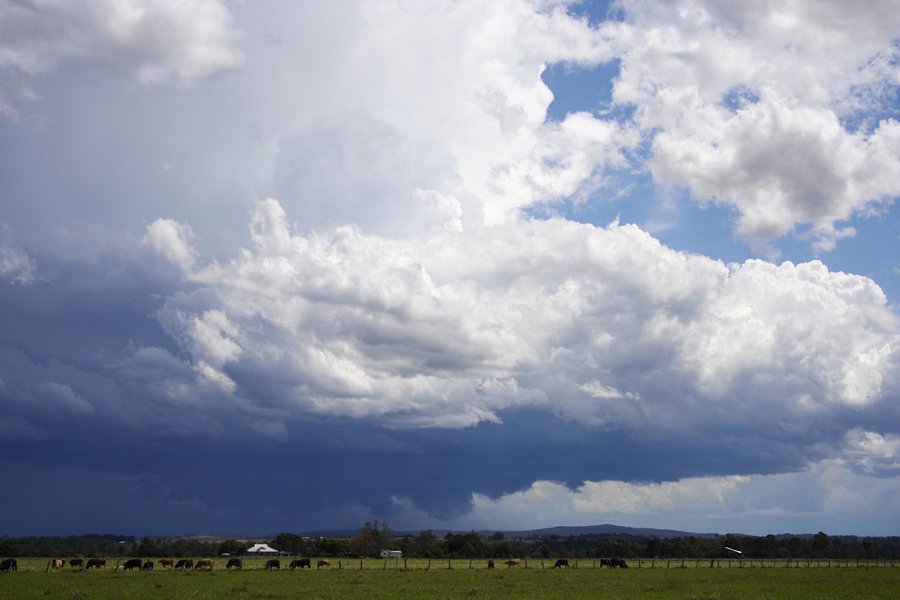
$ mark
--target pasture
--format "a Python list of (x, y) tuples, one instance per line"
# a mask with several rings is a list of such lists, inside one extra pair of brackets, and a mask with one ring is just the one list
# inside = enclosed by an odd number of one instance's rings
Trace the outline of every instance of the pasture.
[(71, 600), (268, 599), (295, 598), (345, 600), (349, 598), (399, 599), (412, 598), (549, 598), (574, 599), (603, 598), (756, 599), (760, 598), (823, 599), (894, 599), (900, 586), (900, 569), (887, 562), (871, 563), (803, 562), (787, 566), (784, 561), (753, 568), (733, 562), (709, 568), (709, 562), (687, 561), (683, 569), (680, 562), (643, 560), (627, 569), (602, 569), (589, 560), (579, 561), (579, 568), (553, 569), (553, 560), (534, 561), (510, 569), (498, 561), (497, 568), (488, 570), (484, 560), (406, 560), (343, 560), (329, 568), (289, 570), (285, 559), (280, 570), (264, 570), (264, 559), (246, 559), (242, 571), (224, 569), (225, 559), (217, 559), (213, 572), (164, 570), (128, 571), (114, 569), (117, 560), (108, 561), (106, 569), (89, 571), (67, 570), (45, 572), (48, 559), (19, 559), (19, 572), (0, 574), (0, 599)]

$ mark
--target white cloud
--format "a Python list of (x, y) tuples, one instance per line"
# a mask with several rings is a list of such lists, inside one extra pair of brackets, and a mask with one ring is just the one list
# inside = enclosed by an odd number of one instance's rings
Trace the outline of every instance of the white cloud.
[(889, 119), (851, 132), (843, 122), (862, 108), (871, 111), (892, 98), (881, 91), (900, 82), (896, 59), (896, 35), (900, 22), (895, 6), (890, 1), (870, 3), (864, 11), (844, 2), (801, 2), (731, 6), (697, 0), (675, 3), (646, 0), (624, 1), (625, 23), (608, 26), (615, 31), (622, 58), (621, 73), (614, 86), (615, 101), (636, 106), (635, 119), (643, 129), (656, 131), (649, 166), (659, 183), (687, 187), (699, 202), (721, 202), (735, 207), (740, 213), (738, 232), (759, 250), (773, 253), (767, 242), (808, 225), (814, 247), (821, 251), (832, 249), (838, 239), (854, 234), (852, 229), (838, 224), (894, 199), (900, 192), (897, 122)]
[(694, 531), (735, 531), (759, 535), (779, 531), (805, 531), (826, 530), (835, 533), (849, 533), (846, 529), (835, 532), (834, 528), (854, 524), (856, 533), (881, 534), (884, 523), (900, 517), (896, 509), (890, 499), (900, 492), (900, 482), (895, 478), (879, 478), (856, 472), (840, 459), (830, 459), (811, 464), (798, 472), (768, 475), (692, 477), (668, 482), (586, 481), (573, 489), (552, 481), (536, 481), (526, 489), (494, 498), (475, 493), (471, 512), (457, 521), (465, 526), (516, 529), (560, 525), (592, 525), (603, 522)]
[(221, 69), (236, 66), (241, 57), (233, 47), (237, 39), (228, 8), (217, 0), (203, 0), (196, 2), (169, 1), (148, 3), (135, 0), (94, 0), (76, 5), (52, 0), (37, 0), (23, 3), (5, 3), (0, 12), (0, 68), (36, 76), (73, 61), (97, 62), (131, 70), (141, 83), (160, 83), (172, 80), (185, 83)]
[(12, 235), (8, 226), (2, 225), (0, 229), (0, 278), (6, 279), (15, 285), (28, 285), (34, 283), (37, 279), (37, 266), (33, 258), (12, 239)]
[[(822, 423), (843, 419), (843, 408), (878, 411), (896, 392), (900, 325), (879, 288), (867, 278), (831, 272), (820, 262), (775, 265), (755, 260), (733, 266), (668, 249), (637, 227), (614, 224), (604, 229), (560, 220), (521, 222), (460, 232), (446, 231), (428, 240), (394, 240), (366, 235), (350, 227), (302, 236), (289, 224), (278, 202), (262, 201), (251, 220), (254, 245), (227, 263), (198, 261), (184, 276), (195, 291), (170, 297), (160, 317), (196, 364), (207, 364), (235, 382), (236, 395), (293, 412), (351, 416), (394, 426), (458, 427), (499, 420), (501, 410), (514, 406), (545, 406), (563, 417), (606, 426), (675, 432), (707, 427), (729, 431), (763, 431), (776, 438), (817, 439)], [(265, 380), (279, 381), (278, 386), (257, 387)]]
[(169, 260), (185, 271), (189, 271), (192, 267), (195, 260), (195, 250), (191, 245), (194, 235), (190, 227), (178, 223), (170, 219), (157, 219), (148, 228), (143, 240), (147, 244), (156, 252)]

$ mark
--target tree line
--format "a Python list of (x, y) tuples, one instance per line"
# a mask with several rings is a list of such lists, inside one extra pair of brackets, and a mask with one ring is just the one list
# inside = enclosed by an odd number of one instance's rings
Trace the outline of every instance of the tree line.
[(845, 559), (900, 559), (900, 537), (827, 536), (823, 531), (811, 536), (741, 536), (732, 534), (710, 538), (690, 536), (669, 538), (632, 535), (590, 534), (585, 535), (510, 537), (501, 532), (485, 535), (477, 532), (436, 534), (432, 529), (410, 534), (396, 534), (385, 522), (371, 521), (366, 523), (351, 537), (313, 537), (292, 533), (281, 533), (271, 539), (254, 541), (230, 539), (211, 541), (189, 537), (185, 538), (143, 537), (93, 534), (63, 537), (25, 537), (0, 539), (0, 557), (61, 557), (94, 556), (183, 557), (241, 555), (253, 542), (264, 541), (281, 552), (301, 556), (370, 558), (378, 556), (381, 549), (401, 550), (406, 558), (457, 559), (534, 557), (539, 558), (561, 557), (582, 558), (706, 558), (720, 556), (726, 546), (740, 551), (745, 559), (785, 559), (822, 558)]

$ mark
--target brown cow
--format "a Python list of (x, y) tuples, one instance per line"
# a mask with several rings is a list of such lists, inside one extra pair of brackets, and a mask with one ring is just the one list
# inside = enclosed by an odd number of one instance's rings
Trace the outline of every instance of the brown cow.
[(508, 568), (510, 568), (515, 566), (519, 566), (520, 562), (520, 559), (511, 559), (506, 561)]
[(214, 560), (207, 558), (203, 559), (199, 559), (196, 563), (196, 566), (194, 566), (194, 570), (198, 570), (205, 569), (212, 571), (214, 566)]
[(106, 560), (98, 558), (92, 558), (87, 560), (85, 567), (88, 570), (92, 568), (100, 569), (106, 565)]
[(321, 559), (323, 560), (318, 560), (317, 564), (317, 568), (326, 567), (330, 567), (331, 565), (331, 561), (329, 560)]
[(159, 562), (162, 568), (169, 567), (173, 567), (175, 563), (172, 559), (163, 558), (165, 559), (160, 559)]
[(487, 568), (490, 569), (494, 569), (495, 567), (495, 562), (493, 559), (489, 559), (487, 564)]

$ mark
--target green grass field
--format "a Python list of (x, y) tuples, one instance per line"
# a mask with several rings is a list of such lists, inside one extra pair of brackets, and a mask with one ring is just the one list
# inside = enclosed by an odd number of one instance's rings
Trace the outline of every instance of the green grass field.
[(345, 600), (349, 598), (397, 599), (414, 598), (539, 598), (580, 599), (610, 598), (749, 599), (781, 598), (800, 599), (896, 599), (900, 588), (900, 567), (821, 566), (810, 568), (664, 568), (656, 561), (657, 568), (632, 568), (625, 570), (586, 568), (590, 561), (584, 562), (582, 568), (552, 569), (552, 561), (544, 561), (546, 568), (540, 568), (540, 561), (529, 561), (529, 567), (485, 569), (485, 561), (473, 561), (471, 570), (467, 561), (437, 561), (427, 571), (428, 561), (408, 561), (406, 570), (400, 561), (385, 562), (374, 560), (364, 561), (362, 571), (358, 560), (342, 561), (342, 568), (268, 571), (262, 569), (263, 561), (247, 560), (243, 571), (226, 571), (221, 558), (213, 572), (171, 571), (126, 572), (112, 569), (115, 559), (103, 571), (46, 571), (46, 559), (20, 559), (18, 573), (0, 574), (0, 598), (57, 600), (222, 599), (287, 599), (292, 598)]

